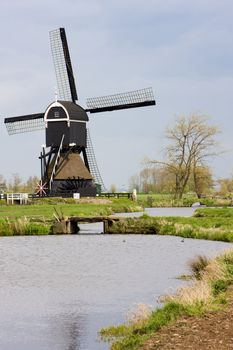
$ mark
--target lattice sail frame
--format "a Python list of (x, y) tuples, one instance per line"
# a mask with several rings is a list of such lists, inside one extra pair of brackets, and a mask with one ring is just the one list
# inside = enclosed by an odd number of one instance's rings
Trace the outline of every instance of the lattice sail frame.
[(75, 84), (72, 68), (66, 36), (64, 28), (60, 28), (49, 32), (50, 43), (52, 55), (55, 71), (57, 83), (59, 99), (66, 101), (71, 101), (75, 102), (78, 99)]
[[(31, 116), (33, 117), (27, 119), (25, 118), (20, 120), (20, 117), (10, 118), (5, 119), (5, 124), (9, 135), (11, 135), (35, 131), (42, 130), (46, 127), (44, 122), (43, 115), (37, 116), (38, 115), (34, 116)], [(9, 119), (11, 121), (6, 121)], [(18, 118), (19, 120), (16, 119)]]
[(99, 170), (95, 155), (94, 150), (91, 139), (90, 132), (89, 128), (87, 128), (87, 143), (86, 152), (88, 160), (90, 171), (92, 176), (93, 176), (95, 183), (101, 185), (101, 191), (103, 192), (107, 192), (107, 190), (105, 186)]
[(114, 107), (124, 105), (128, 105), (147, 102), (154, 101), (154, 97), (152, 88), (150, 87), (148, 88), (142, 89), (129, 92), (115, 94), (101, 97), (89, 98), (87, 100), (87, 106), (88, 110), (89, 110), (108, 107)]

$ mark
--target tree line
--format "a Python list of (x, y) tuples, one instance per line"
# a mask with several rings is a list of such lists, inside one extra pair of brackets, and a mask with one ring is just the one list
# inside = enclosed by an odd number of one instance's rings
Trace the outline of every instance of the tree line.
[[(217, 190), (218, 194), (223, 195), (233, 195), (233, 177), (229, 178), (215, 180), (210, 166), (209, 161), (221, 154), (220, 147), (217, 141), (217, 136), (220, 131), (216, 125), (212, 125), (209, 118), (205, 116), (195, 115), (189, 116), (182, 116), (176, 119), (173, 125), (167, 128), (165, 135), (167, 141), (167, 145), (163, 151), (164, 155), (162, 159), (144, 159), (142, 169), (139, 173), (130, 178), (129, 190), (136, 188), (138, 192), (151, 193), (172, 193), (175, 199), (181, 199), (184, 193), (189, 192), (195, 192), (199, 198), (204, 195), (210, 194)], [(23, 192), (34, 193), (37, 186), (40, 180), (37, 176), (31, 176), (24, 182), (18, 173), (14, 173), (8, 181), (0, 174), (0, 192)], [(116, 187), (112, 185), (110, 190), (115, 193)]]
[(0, 193), (11, 192), (17, 193), (18, 192), (34, 193), (37, 185), (40, 181), (39, 177), (35, 176), (29, 176), (29, 177), (25, 182), (18, 173), (13, 173), (10, 179), (5, 179), (3, 175), (0, 175)]

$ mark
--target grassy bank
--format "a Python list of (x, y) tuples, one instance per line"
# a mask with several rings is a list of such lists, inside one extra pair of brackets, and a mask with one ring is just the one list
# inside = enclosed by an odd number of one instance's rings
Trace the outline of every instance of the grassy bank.
[(143, 206), (146, 207), (190, 207), (193, 203), (198, 202), (200, 202), (205, 205), (209, 207), (219, 207), (219, 206), (223, 207), (232, 206), (233, 203), (231, 198), (209, 197), (204, 198), (200, 199), (194, 194), (185, 194), (182, 199), (174, 199), (174, 196), (171, 194), (139, 194), (138, 197), (138, 203)]
[(126, 198), (118, 198), (109, 199), (99, 198), (81, 199), (77, 201), (73, 199), (53, 198), (37, 200), (28, 205), (7, 205), (2, 200), (0, 203), (0, 235), (34, 235), (47, 234), (49, 233), (51, 224), (54, 219), (53, 215), (56, 210), (64, 216), (89, 216), (108, 215), (119, 212), (126, 212), (141, 211), (144, 209), (133, 201)]
[[(64, 216), (97, 216), (101, 215), (105, 216), (120, 212), (124, 212), (143, 211), (142, 206), (126, 198), (115, 198), (111, 199), (99, 198), (82, 199), (77, 201), (73, 199), (49, 198), (35, 201), (28, 205), (7, 205), (1, 201), (0, 210), (0, 235), (33, 234), (48, 234), (51, 224), (54, 219), (53, 215), (56, 210)], [(127, 218), (113, 224), (109, 229), (109, 233), (129, 233), (171, 235), (180, 236), (188, 238), (195, 238), (217, 240), (229, 242), (233, 241), (233, 208), (213, 208), (211, 209), (198, 209), (194, 217), (187, 218), (177, 217), (151, 217), (144, 215), (139, 218)]]
[(211, 208), (207, 209), (198, 209), (196, 212), (194, 217), (152, 217), (145, 215), (139, 218), (127, 218), (118, 222), (115, 222), (110, 228), (110, 233), (125, 233), (152, 234), (167, 235), (180, 236), (186, 238), (191, 238), (213, 240), (229, 242), (233, 242), (233, 208), (226, 208), (220, 209)]
[(175, 295), (169, 295), (164, 297), (164, 306), (160, 309), (151, 312), (145, 307), (141, 307), (133, 313), (133, 317), (129, 318), (127, 322), (118, 326), (114, 326), (102, 329), (100, 333), (103, 340), (111, 342), (111, 350), (134, 350), (138, 349), (162, 327), (170, 323), (174, 322), (182, 316), (190, 317), (194, 315), (203, 316), (208, 310), (216, 311), (227, 306), (228, 300), (228, 289), (233, 283), (233, 249), (223, 255), (211, 260), (204, 257), (198, 257), (190, 263), (190, 267), (192, 270), (192, 284), (186, 287), (180, 288)]
[(30, 235), (46, 235), (50, 233), (50, 229), (51, 225), (50, 224), (45, 222), (37, 223), (30, 222), (30, 220), (25, 217), (21, 218), (18, 218), (14, 220), (5, 219), (1, 218), (0, 221), (0, 235), (3, 236), (11, 236)]

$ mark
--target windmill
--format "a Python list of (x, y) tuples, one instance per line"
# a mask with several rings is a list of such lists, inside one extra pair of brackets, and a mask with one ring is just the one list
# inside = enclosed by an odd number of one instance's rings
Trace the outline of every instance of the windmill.
[(87, 99), (87, 108), (83, 108), (77, 103), (78, 98), (67, 41), (64, 27), (50, 32), (50, 42), (57, 83), (59, 99), (57, 99), (48, 106), (44, 113), (40, 113), (15, 117), (5, 118), (4, 122), (10, 135), (38, 130), (45, 129), (46, 144), (42, 149), (39, 158), (41, 162), (41, 175), (40, 188), (44, 189), (38, 193), (49, 195), (55, 195), (68, 196), (78, 192), (82, 196), (95, 196), (98, 189), (106, 190), (98, 168), (87, 124), (89, 120), (88, 114), (147, 106), (155, 105), (152, 88), (148, 88), (140, 90), (101, 97)]

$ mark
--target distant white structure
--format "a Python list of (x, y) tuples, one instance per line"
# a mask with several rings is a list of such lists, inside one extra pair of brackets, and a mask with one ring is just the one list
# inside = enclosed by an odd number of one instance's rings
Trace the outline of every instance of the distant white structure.
[(201, 206), (201, 203), (200, 202), (196, 202), (192, 204), (192, 207), (197, 207)]
[(132, 196), (133, 201), (137, 201), (137, 190), (135, 189), (133, 189)]
[(74, 199), (78, 199), (79, 201), (80, 197), (80, 193), (73, 193), (73, 197)]
[(8, 193), (7, 196), (7, 204), (27, 204), (28, 200), (28, 193)]

